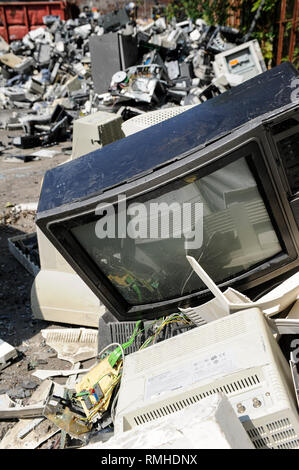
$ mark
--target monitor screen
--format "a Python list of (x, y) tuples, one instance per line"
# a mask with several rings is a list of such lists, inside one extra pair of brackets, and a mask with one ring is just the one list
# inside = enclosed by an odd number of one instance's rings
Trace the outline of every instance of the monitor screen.
[(100, 208), (97, 217), (85, 223), (73, 223), (70, 229), (73, 236), (94, 264), (105, 276), (130, 306), (135, 306), (165, 301), (192, 294), (206, 288), (192, 270), (186, 258), (186, 254), (193, 255), (217, 284), (243, 274), (251, 268), (280, 253), (282, 248), (252, 170), (246, 158), (242, 157), (204, 176), (202, 171), (196, 171), (140, 196), (106, 209)]

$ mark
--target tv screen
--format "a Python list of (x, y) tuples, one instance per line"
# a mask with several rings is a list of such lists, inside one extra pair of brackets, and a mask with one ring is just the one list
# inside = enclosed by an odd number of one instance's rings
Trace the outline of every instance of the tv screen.
[[(201, 178), (200, 172), (195, 172), (137, 198), (127, 204), (127, 212), (124, 226), (127, 230), (127, 237), (118, 238), (119, 228), (118, 206), (114, 211), (103, 211), (102, 220), (100, 216), (95, 220), (76, 226), (75, 221), (70, 231), (76, 240), (95, 265), (108, 279), (130, 305), (148, 304), (184, 296), (205, 288), (196, 274), (192, 271), (185, 254), (192, 254), (212, 278), (219, 283), (245, 272), (252, 267), (280, 253), (282, 249), (256, 181), (246, 159), (243, 157)], [(108, 232), (109, 226), (114, 229), (110, 239)], [(184, 234), (184, 224), (188, 225), (188, 231)]]

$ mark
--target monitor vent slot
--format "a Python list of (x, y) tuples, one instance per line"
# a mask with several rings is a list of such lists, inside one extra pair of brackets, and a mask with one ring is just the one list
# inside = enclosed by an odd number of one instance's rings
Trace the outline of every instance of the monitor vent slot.
[(291, 441), (277, 445), (277, 448), (280, 449), (298, 449), (299, 447), (299, 440), (297, 439), (292, 441)]
[(201, 326), (208, 323), (195, 311), (197, 310), (193, 310), (191, 311), (186, 313), (186, 314), (190, 320), (198, 326)]
[[(256, 448), (294, 448), (298, 446), (299, 440), (295, 441), (297, 436), (295, 430), (291, 426), (291, 424), (288, 418), (284, 418), (274, 422), (268, 423), (264, 426), (259, 426), (245, 429), (248, 435)], [(289, 429), (285, 429), (286, 425), (290, 427)], [(276, 432), (272, 433), (275, 428)], [(278, 432), (278, 428), (280, 431)]]
[(261, 436), (261, 435), (265, 434), (265, 430), (264, 430), (263, 426), (259, 426), (259, 427), (248, 429), (247, 432), (249, 436), (251, 439), (260, 438)]
[[(120, 344), (124, 343), (126, 340), (132, 336), (135, 328), (136, 324), (135, 322), (114, 322), (109, 324), (111, 339), (111, 343), (116, 342)], [(134, 340), (132, 344), (125, 349), (125, 355), (130, 354), (138, 350), (141, 345), (141, 338), (137, 336)]]
[(122, 129), (126, 136), (130, 135), (141, 130), (143, 130), (151, 126), (162, 122), (166, 120), (176, 116), (186, 110), (190, 109), (195, 105), (186, 105), (188, 106), (173, 107), (164, 109), (160, 109), (155, 111), (145, 113), (136, 116), (124, 122), (122, 126)]
[[(242, 379), (223, 384), (211, 389), (188, 396), (183, 399), (174, 401), (173, 403), (162, 406), (158, 408), (153, 409), (145, 413), (134, 416), (135, 425), (139, 425), (151, 421), (160, 417), (168, 415), (174, 413), (183, 409), (201, 400), (202, 399), (207, 397), (218, 392), (222, 392), (229, 396), (234, 393), (241, 391), (239, 390), (249, 389), (261, 382), (257, 374), (245, 377)], [(262, 427), (258, 429), (261, 429), (260, 433), (265, 433)]]

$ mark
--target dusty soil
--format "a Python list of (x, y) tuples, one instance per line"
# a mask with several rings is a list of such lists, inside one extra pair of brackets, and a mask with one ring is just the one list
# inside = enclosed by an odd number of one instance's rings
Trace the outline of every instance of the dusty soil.
[[(21, 214), (17, 217), (11, 216), (11, 206), (26, 202), (38, 202), (42, 179), (45, 171), (56, 166), (69, 158), (69, 154), (64, 153), (63, 149), (70, 146), (70, 141), (50, 149), (57, 149), (61, 152), (52, 158), (43, 158), (39, 161), (10, 163), (4, 161), (5, 156), (30, 154), (28, 150), (24, 151), (14, 148), (0, 154), (0, 222), (0, 262), (0, 338), (15, 346), (20, 356), (10, 365), (0, 372), (0, 399), (1, 394), (21, 389), (26, 396), (16, 400), (20, 404), (26, 404), (35, 388), (24, 388), (24, 382), (30, 381), (32, 387), (39, 384), (40, 380), (30, 376), (35, 369), (70, 369), (71, 363), (56, 358), (56, 353), (46, 345), (41, 335), (41, 330), (46, 328), (71, 327), (71, 325), (55, 324), (34, 319), (32, 315), (30, 303), (30, 294), (33, 278), (9, 251), (7, 241), (9, 237), (25, 233), (35, 232), (34, 213), (30, 212)], [(15, 423), (5, 421), (0, 422), (0, 442), (6, 433)], [(9, 136), (15, 136), (19, 133), (0, 130), (0, 141), (5, 145), (9, 140)], [(57, 444), (57, 434), (52, 440), (53, 445)], [(48, 442), (40, 447), (47, 447), (52, 444)]]

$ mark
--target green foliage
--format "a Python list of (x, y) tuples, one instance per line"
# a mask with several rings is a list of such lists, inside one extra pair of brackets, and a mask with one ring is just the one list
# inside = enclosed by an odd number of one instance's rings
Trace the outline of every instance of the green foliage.
[[(242, 0), (239, 7), (233, 7), (228, 4), (231, 2), (225, 2), (222, 0), (172, 0), (167, 7), (167, 16), (169, 20), (174, 17), (179, 21), (189, 18), (195, 19), (201, 18), (209, 24), (214, 24), (225, 25), (232, 11), (240, 9), (240, 17), (241, 23), (239, 28), (242, 33), (246, 34), (258, 9), (261, 4), (262, 0)], [(278, 40), (278, 23), (280, 12), (280, 4), (281, 0), (266, 0), (262, 7), (260, 15), (256, 23), (255, 28), (250, 38), (259, 40), (266, 63), (270, 66), (274, 65), (275, 60), (276, 48)], [(299, 62), (299, 51), (297, 46), (295, 49), (293, 62), (298, 68)], [(288, 37), (290, 32), (291, 23), (286, 23), (285, 36)]]
[(195, 0), (174, 0), (168, 4), (166, 11), (168, 19), (175, 17), (179, 21), (183, 20), (187, 18), (191, 18), (195, 20), (200, 17), (198, 9), (199, 2)]

